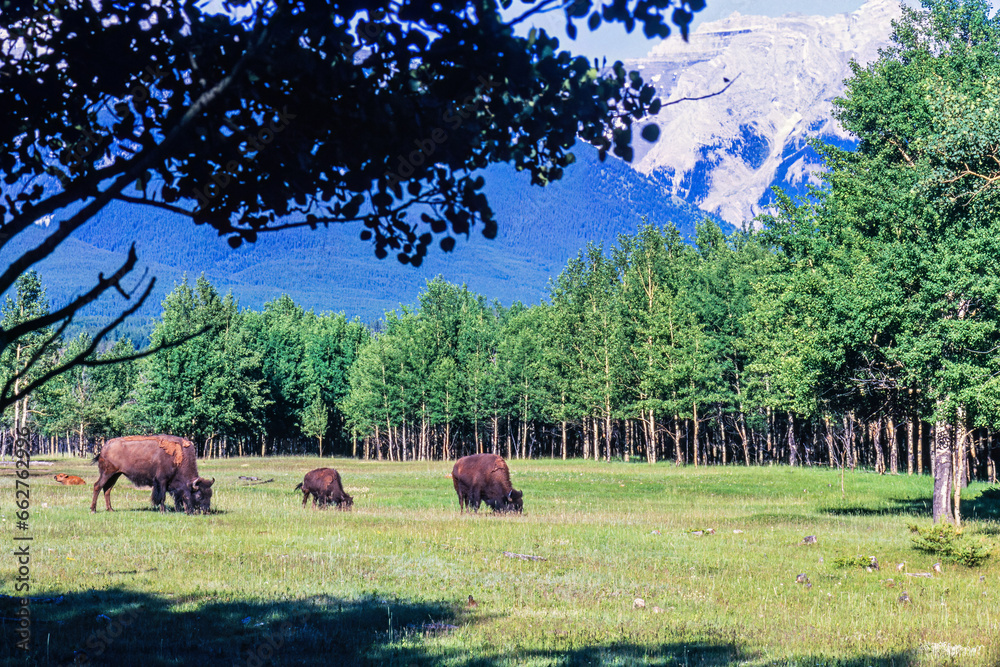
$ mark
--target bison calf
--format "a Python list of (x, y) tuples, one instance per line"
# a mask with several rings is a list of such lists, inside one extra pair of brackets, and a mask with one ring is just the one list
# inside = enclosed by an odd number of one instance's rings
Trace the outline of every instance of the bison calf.
[(78, 476), (69, 475), (64, 473), (59, 473), (54, 476), (54, 479), (58, 482), (65, 485), (82, 485), (86, 484), (85, 480)]
[(353, 498), (344, 491), (340, 476), (337, 470), (330, 468), (319, 468), (311, 471), (306, 474), (302, 483), (296, 485), (295, 490), (301, 489), (304, 495), (302, 503), (303, 509), (311, 493), (313, 497), (313, 508), (316, 509), (318, 499), (320, 507), (324, 507), (330, 504), (334, 504), (340, 509), (346, 510), (351, 508), (353, 504)]
[(124, 475), (137, 486), (152, 486), (152, 502), (161, 512), (165, 511), (165, 499), (168, 492), (174, 496), (176, 509), (186, 511), (189, 515), (195, 511), (209, 513), (214, 478), (210, 480), (200, 477), (197, 470), (195, 447), (189, 440), (169, 435), (152, 435), (148, 436), (129, 436), (111, 439), (105, 444), (101, 453), (92, 460), (100, 469), (100, 477), (94, 485), (91, 512), (95, 512), (99, 493), (103, 488), (107, 511), (113, 511), (110, 500), (110, 493), (119, 477)]
[(523, 508), (523, 493), (512, 488), (508, 467), (503, 458), (494, 454), (476, 454), (460, 458), (453, 467), (452, 476), (454, 486), (458, 496), (461, 513), (466, 507), (477, 512), (482, 500), (495, 511), (502, 512), (512, 511), (521, 512)]

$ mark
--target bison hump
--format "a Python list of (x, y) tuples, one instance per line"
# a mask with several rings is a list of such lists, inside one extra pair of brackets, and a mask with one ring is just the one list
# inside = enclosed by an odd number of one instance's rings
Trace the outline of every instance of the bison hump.
[(175, 465), (180, 466), (184, 458), (184, 449), (192, 446), (191, 441), (180, 437), (159, 435), (161, 436), (127, 436), (117, 439), (123, 444), (127, 445), (133, 443), (143, 442), (148, 444), (150, 440), (154, 440), (163, 451), (174, 460)]
[(181, 466), (183, 459), (183, 447), (190, 447), (192, 443), (190, 441), (184, 440), (182, 442), (177, 442), (172, 440), (160, 439), (158, 443), (161, 448), (170, 456), (173, 458), (174, 462), (177, 466)]

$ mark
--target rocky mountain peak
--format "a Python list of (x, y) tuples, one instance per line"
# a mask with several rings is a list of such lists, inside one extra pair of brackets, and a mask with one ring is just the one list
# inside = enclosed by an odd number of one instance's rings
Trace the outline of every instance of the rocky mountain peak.
[(770, 187), (777, 184), (792, 192), (803, 192), (810, 183), (819, 183), (814, 174), (822, 165), (806, 141), (813, 136), (843, 146), (854, 142), (831, 116), (832, 100), (842, 94), (852, 59), (864, 64), (877, 58), (879, 49), (889, 45), (892, 20), (901, 16), (898, 0), (871, 0), (854, 12), (827, 17), (790, 14), (775, 18), (734, 13), (724, 20), (701, 24), (688, 41), (665, 39), (644, 58), (626, 63), (656, 85), (664, 101), (701, 97), (718, 91), (732, 81), (725, 93), (695, 101), (685, 101), (665, 108), (654, 121), (661, 127), (661, 138), (654, 145), (636, 141), (635, 168), (662, 181), (669, 191), (740, 227), (764, 210), (771, 200)]

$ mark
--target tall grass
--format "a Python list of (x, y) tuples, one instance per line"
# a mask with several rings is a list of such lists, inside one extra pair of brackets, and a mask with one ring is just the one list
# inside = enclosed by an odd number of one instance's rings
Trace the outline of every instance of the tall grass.
[[(976, 570), (945, 563), (943, 573), (932, 572), (933, 558), (913, 548), (907, 524), (929, 524), (930, 478), (846, 473), (846, 496), (842, 498), (838, 472), (819, 469), (717, 467), (696, 469), (644, 464), (510, 460), (514, 485), (526, 493), (523, 516), (461, 515), (445, 462), (386, 463), (308, 458), (201, 461), (201, 474), (217, 478), (211, 516), (151, 512), (148, 490), (135, 489), (123, 478), (111, 495), (117, 512), (89, 514), (91, 487), (61, 487), (50, 477), (57, 472), (77, 473), (92, 483), (97, 472), (79, 460), (60, 460), (50, 468), (34, 467), (32, 480), (32, 661), (40, 665), (66, 663), (167, 665), (204, 664), (443, 665), (876, 665), (997, 664), (999, 567), (992, 559)], [(294, 488), (307, 470), (326, 465), (338, 468), (355, 502), (353, 512), (304, 510)], [(965, 493), (969, 530), (997, 537), (992, 505), (976, 498), (984, 487), (974, 484)], [(5, 469), (0, 479), (5, 540), (13, 545), (12, 475)], [(22, 661), (9, 620), (5, 620), (0, 660)], [(875, 556), (882, 569), (840, 568), (833, 561), (853, 555)], [(1, 593), (13, 595), (14, 558), (0, 558)], [(16, 601), (3, 598), (0, 616), (11, 618)], [(239, 480), (241, 475), (275, 480), (261, 485)], [(514, 559), (503, 552), (535, 556), (543, 560)]]

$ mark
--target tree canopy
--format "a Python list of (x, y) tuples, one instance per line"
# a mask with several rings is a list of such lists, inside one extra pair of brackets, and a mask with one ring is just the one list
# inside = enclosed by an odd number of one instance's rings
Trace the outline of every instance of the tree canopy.
[(788, 274), (802, 286), (780, 292), (818, 296), (814, 303), (783, 301), (788, 313), (818, 335), (783, 347), (815, 354), (814, 373), (800, 376), (810, 390), (846, 386), (864, 395), (898, 398), (900, 394), (915, 394), (924, 417), (935, 423), (934, 518), (959, 517), (948, 496), (953, 488), (958, 499), (968, 424), (996, 429), (1000, 422), (996, 351), (1000, 346), (1000, 229), (995, 212), (1000, 199), (1000, 128), (996, 82), (1000, 80), (1000, 24), (984, 0), (924, 0), (922, 10), (906, 8), (894, 27), (892, 45), (867, 67), (855, 64), (843, 97), (835, 102), (835, 116), (861, 141), (854, 152), (825, 147), (828, 187), (817, 204), (797, 206), (787, 201), (771, 226), (774, 240), (799, 270)]

